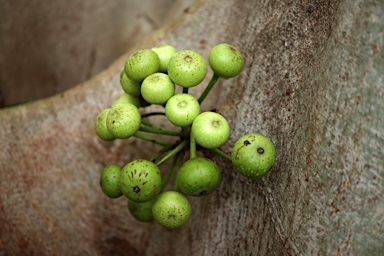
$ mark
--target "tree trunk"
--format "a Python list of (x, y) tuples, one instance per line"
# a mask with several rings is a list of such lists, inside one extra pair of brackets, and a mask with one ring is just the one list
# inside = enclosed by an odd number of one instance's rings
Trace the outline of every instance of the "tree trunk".
[[(151, 35), (103, 72), (83, 84), (54, 97), (29, 104), (1, 110), (0, 117), (2, 150), (0, 154), (1, 167), (0, 238), (0, 251), (7, 255), (35, 254), (40, 255), (328, 255), (382, 255), (384, 251), (384, 199), (382, 195), (384, 191), (384, 132), (383, 128), (384, 98), (383, 4), (376, 1), (234, 1), (197, 1), (172, 23)], [(236, 78), (220, 81), (201, 107), (208, 109), (214, 107), (227, 118), (231, 128), (231, 140), (221, 149), (228, 152), (239, 137), (247, 133), (258, 132), (270, 137), (277, 149), (277, 162), (268, 175), (260, 180), (251, 180), (238, 174), (230, 164), (214, 156), (222, 171), (222, 182), (219, 189), (209, 196), (192, 200), (193, 213), (188, 225), (174, 230), (167, 230), (154, 223), (138, 223), (128, 214), (125, 198), (111, 200), (103, 195), (99, 186), (100, 171), (108, 164), (124, 164), (136, 158), (149, 158), (157, 151), (150, 143), (131, 139), (127, 141), (103, 142), (96, 136), (93, 129), (94, 119), (101, 109), (108, 107), (115, 96), (122, 92), (119, 86), (119, 74), (128, 55), (135, 50), (167, 43), (179, 49), (195, 49), (206, 58), (211, 47), (223, 41), (237, 46), (245, 57), (244, 71)], [(201, 88), (190, 90), (199, 95)]]

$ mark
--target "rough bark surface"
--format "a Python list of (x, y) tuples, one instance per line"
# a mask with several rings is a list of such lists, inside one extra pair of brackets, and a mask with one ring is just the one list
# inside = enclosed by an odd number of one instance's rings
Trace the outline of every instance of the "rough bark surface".
[(384, 136), (383, 125), (384, 97), (383, 4), (378, 1), (211, 1), (198, 1), (173, 23), (152, 35), (132, 50), (168, 43), (179, 49), (195, 49), (207, 57), (210, 47), (222, 41), (238, 46), (247, 61), (243, 73), (238, 77), (220, 82), (204, 108), (214, 107), (229, 120), (232, 131), (230, 140), (222, 149), (228, 152), (238, 138), (245, 133), (260, 132), (271, 138), (277, 149), (277, 163), (267, 176), (259, 180), (250, 180), (237, 174), (230, 164), (214, 157), (222, 170), (222, 182), (218, 191), (209, 196), (192, 200), (193, 214), (188, 224), (181, 229), (166, 230), (154, 223), (146, 224), (139, 223), (129, 216), (124, 198), (113, 200), (104, 197), (98, 185), (100, 171), (107, 164), (124, 164), (135, 158), (149, 157), (156, 151), (150, 143), (133, 140), (108, 143), (100, 141), (93, 132), (93, 121), (99, 111), (109, 106), (114, 97), (120, 93), (119, 73), (127, 55), (123, 56), (106, 70), (85, 83), (54, 97), (33, 103), (0, 111), (0, 140), (2, 144), (0, 179), (0, 252), (6, 255), (34, 254), (39, 255), (59, 254), (64, 255), (382, 255), (384, 248), (384, 197)]

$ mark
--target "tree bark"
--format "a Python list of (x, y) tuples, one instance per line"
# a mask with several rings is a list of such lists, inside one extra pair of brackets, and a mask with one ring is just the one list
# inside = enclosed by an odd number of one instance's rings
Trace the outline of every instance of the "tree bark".
[[(0, 117), (2, 150), (0, 154), (0, 195), (0, 251), (7, 255), (33, 254), (44, 255), (336, 255), (379, 255), (383, 253), (384, 187), (384, 132), (383, 127), (384, 97), (383, 5), (376, 1), (227, 1), (198, 1), (171, 24), (154, 33), (128, 52), (107, 69), (90, 80), (57, 96), (29, 104), (1, 110)], [(135, 50), (168, 43), (179, 49), (194, 49), (206, 57), (211, 47), (223, 41), (237, 46), (245, 57), (244, 71), (236, 78), (220, 81), (203, 105), (205, 109), (215, 108), (228, 119), (231, 129), (230, 141), (221, 149), (228, 152), (239, 137), (247, 133), (258, 132), (270, 137), (277, 149), (277, 162), (268, 175), (260, 180), (250, 180), (238, 174), (230, 164), (212, 156), (222, 169), (222, 182), (218, 191), (206, 197), (191, 199), (193, 214), (187, 226), (173, 230), (166, 230), (155, 223), (147, 224), (137, 222), (128, 214), (125, 198), (111, 200), (103, 195), (98, 184), (100, 172), (107, 164), (123, 165), (136, 158), (149, 158), (156, 150), (150, 143), (131, 139), (127, 141), (103, 142), (97, 138), (93, 130), (94, 119), (101, 109), (108, 107), (115, 96), (122, 92), (119, 86), (119, 74), (128, 55)], [(190, 90), (198, 95), (202, 88)]]

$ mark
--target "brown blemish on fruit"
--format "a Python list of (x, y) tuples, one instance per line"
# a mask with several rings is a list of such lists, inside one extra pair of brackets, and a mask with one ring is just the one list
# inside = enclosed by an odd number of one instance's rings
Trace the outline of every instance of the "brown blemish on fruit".
[(247, 146), (251, 144), (248, 140), (245, 140), (244, 143), (245, 146)]
[(191, 57), (188, 55), (183, 59), (187, 62), (191, 62), (192, 61), (192, 57)]
[(259, 154), (263, 154), (264, 153), (264, 149), (260, 147), (257, 149), (257, 151)]
[(136, 186), (134, 187), (133, 188), (133, 192), (138, 193), (142, 190), (137, 186)]

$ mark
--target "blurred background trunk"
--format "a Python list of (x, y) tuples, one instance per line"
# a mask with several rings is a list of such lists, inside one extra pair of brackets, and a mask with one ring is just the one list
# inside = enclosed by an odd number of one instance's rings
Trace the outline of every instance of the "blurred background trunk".
[[(94, 5), (86, 1), (57, 15), (52, 15), (53, 10), (64, 8), (64, 3), (53, 1), (35, 8), (11, 2), (1, 1), (1, 17), (9, 17), (1, 25), (1, 88), (3, 104), (43, 97), (62, 92), (44, 100), (0, 110), (0, 139), (2, 147), (0, 154), (0, 254), (9, 255), (317, 255), (382, 255), (384, 250), (384, 179), (384, 132), (383, 128), (384, 100), (383, 4), (379, 1), (262, 1), (232, 0), (226, 1), (198, 0), (190, 7), (176, 8), (178, 1), (166, 1), (170, 9), (180, 10), (181, 15), (134, 46), (126, 41), (143, 26), (150, 32), (162, 22), (165, 14), (157, 1), (150, 1), (157, 6), (144, 8), (144, 0), (135, 15), (136, 29), (125, 27), (124, 7), (129, 14), (128, 1), (115, 1), (121, 4)], [(100, 110), (109, 106), (114, 98), (122, 92), (119, 83), (119, 74), (128, 55), (138, 49), (168, 43), (179, 49), (194, 49), (207, 58), (210, 48), (223, 41), (238, 47), (245, 57), (244, 71), (236, 78), (219, 82), (202, 106), (203, 110), (214, 108), (226, 117), (231, 126), (231, 138), (222, 150), (229, 152), (235, 141), (245, 133), (258, 132), (270, 137), (277, 149), (277, 162), (269, 174), (260, 180), (250, 180), (237, 174), (231, 164), (211, 155), (222, 169), (222, 183), (216, 192), (206, 197), (191, 199), (193, 214), (188, 224), (180, 229), (167, 230), (154, 223), (138, 223), (129, 215), (124, 197), (114, 200), (104, 197), (99, 186), (99, 175), (103, 167), (109, 164), (123, 165), (136, 158), (150, 158), (158, 149), (149, 143), (136, 140), (103, 142), (93, 132), (93, 122)], [(20, 83), (17, 95), (27, 95), (40, 88), (48, 94), (34, 95), (30, 98), (4, 97), (7, 88), (14, 87)], [(69, 90), (62, 91), (89, 77), (93, 78)], [(190, 90), (198, 96), (204, 86)], [(22, 29), (27, 25), (32, 28), (18, 33), (15, 27)], [(50, 31), (38, 30), (49, 23)], [(29, 82), (32, 76), (35, 80), (36, 89)], [(101, 73), (112, 59), (117, 60)]]
[(113, 1), (93, 0), (72, 0), (68, 1), (48, 0), (24, 0), (12, 1), (0, 0), (0, 15), (1, 19), (0, 30), (0, 107), (12, 104), (39, 99), (62, 92), (92, 77), (104, 69), (144, 37), (162, 26), (177, 16), (194, 1), (191, 0), (152, 0), (148, 1), (136, 0), (117, 0)]

